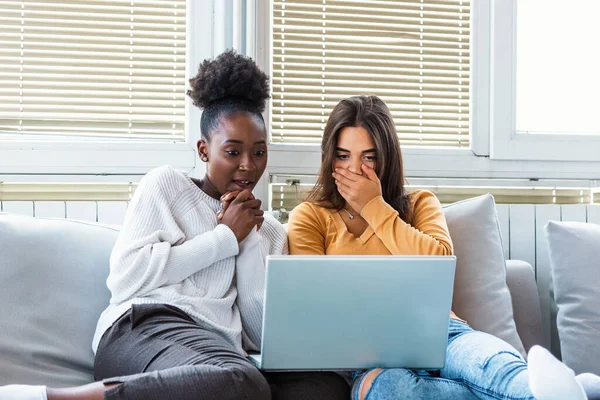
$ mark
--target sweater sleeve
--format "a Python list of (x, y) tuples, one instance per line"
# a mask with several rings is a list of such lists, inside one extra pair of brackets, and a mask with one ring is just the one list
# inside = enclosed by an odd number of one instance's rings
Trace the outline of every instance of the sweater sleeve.
[(325, 247), (325, 231), (315, 211), (307, 201), (299, 205), (291, 212), (288, 223), (289, 250), (291, 255), (322, 255), (326, 254)]
[(287, 253), (287, 235), (282, 225), (272, 217), (265, 215), (265, 221), (258, 232), (255, 228), (240, 244), (240, 250), (236, 260), (236, 285), (238, 293), (236, 302), (240, 311), (242, 325), (245, 333), (250, 342), (245, 344), (246, 350), (256, 351), (260, 350), (263, 313), (263, 308), (266, 272), (266, 255), (279, 255)]
[(413, 226), (400, 219), (398, 212), (394, 209), (379, 196), (371, 200), (362, 210), (361, 215), (373, 229), (375, 234), (393, 255), (451, 255), (453, 251), (451, 240), (443, 211), (437, 197), (429, 191), (418, 191), (413, 194)]
[(128, 208), (124, 223), (110, 258), (110, 273), (107, 281), (107, 285), (112, 294), (111, 303), (117, 304), (133, 298), (142, 296), (159, 287), (180, 282), (200, 270), (208, 267), (220, 260), (237, 255), (238, 245), (235, 235), (226, 225), (217, 225), (214, 229), (188, 239), (179, 226), (171, 209), (172, 201), (178, 194), (172, 178), (174, 171), (170, 174), (164, 170), (153, 171), (143, 178)]

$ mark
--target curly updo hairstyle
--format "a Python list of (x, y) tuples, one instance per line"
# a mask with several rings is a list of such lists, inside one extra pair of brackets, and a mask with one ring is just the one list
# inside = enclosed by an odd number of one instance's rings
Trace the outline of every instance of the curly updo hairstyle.
[(189, 80), (191, 88), (186, 94), (191, 97), (195, 106), (203, 109), (200, 126), (202, 137), (208, 140), (212, 132), (218, 127), (220, 118), (239, 112), (246, 112), (250, 114), (265, 127), (265, 123), (261, 113), (265, 110), (266, 101), (269, 97), (269, 78), (256, 64), (251, 58), (238, 54), (233, 50), (228, 50), (212, 60), (205, 60), (200, 64), (198, 74)]

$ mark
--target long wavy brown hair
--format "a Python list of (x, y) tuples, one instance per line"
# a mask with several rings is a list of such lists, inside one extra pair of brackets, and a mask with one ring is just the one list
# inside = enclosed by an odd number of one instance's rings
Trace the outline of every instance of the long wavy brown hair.
[(338, 210), (343, 209), (347, 201), (339, 194), (332, 175), (333, 162), (335, 156), (339, 133), (344, 127), (362, 127), (370, 134), (375, 144), (377, 160), (375, 171), (381, 182), (383, 198), (389, 204), (399, 213), (400, 218), (409, 224), (413, 218), (410, 214), (410, 195), (405, 189), (405, 180), (402, 156), (394, 122), (390, 111), (385, 103), (377, 96), (354, 96), (341, 101), (332, 111), (325, 128), (321, 146), (322, 156), (322, 162), (317, 181), (306, 200), (327, 208)]

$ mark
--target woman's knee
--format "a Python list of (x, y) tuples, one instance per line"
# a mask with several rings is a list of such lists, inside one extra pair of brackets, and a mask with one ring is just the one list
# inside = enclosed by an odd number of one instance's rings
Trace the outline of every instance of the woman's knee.
[(249, 364), (246, 366), (236, 366), (231, 369), (232, 381), (238, 394), (236, 398), (252, 400), (271, 400), (271, 393), (269, 385), (265, 377), (261, 374), (259, 370)]
[(483, 369), (494, 360), (502, 359), (506, 361), (517, 361), (525, 366), (525, 361), (522, 356), (513, 346), (502, 340), (492, 335), (478, 331), (472, 331), (463, 335), (450, 343), (447, 349), (446, 359), (447, 363), (445, 369), (454, 370), (476, 365)]
[[(392, 369), (378, 369), (371, 370), (363, 375), (355, 382), (356, 385), (353, 389), (353, 400), (363, 400), (367, 398), (379, 398), (400, 399), (407, 395), (407, 393), (415, 393), (420, 392), (420, 388), (419, 377), (412, 371), (404, 368)], [(406, 397), (411, 399), (413, 397)]]
[(373, 380), (369, 390), (362, 394), (361, 398), (358, 391), (353, 391), (353, 399), (393, 399), (406, 400), (446, 398), (450, 399), (473, 400), (478, 399), (468, 387), (459, 382), (433, 376), (425, 371), (414, 371), (403, 368), (380, 370)]
[(383, 372), (383, 369), (377, 368), (364, 373), (355, 381), (353, 386), (354, 398), (358, 400), (364, 400), (370, 391), (374, 381), (377, 377), (377, 376)]

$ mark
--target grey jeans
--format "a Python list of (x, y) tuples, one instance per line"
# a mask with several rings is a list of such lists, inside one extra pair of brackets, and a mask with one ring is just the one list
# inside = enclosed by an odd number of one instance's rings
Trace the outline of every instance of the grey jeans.
[(329, 372), (299, 373), (261, 373), (244, 357), (234, 350), (234, 346), (220, 334), (198, 324), (184, 312), (176, 307), (163, 304), (135, 305), (114, 324), (103, 336), (97, 351), (94, 368), (95, 379), (108, 383), (122, 383), (105, 392), (105, 399), (121, 399), (234, 400), (274, 399), (299, 400), (346, 400), (350, 397), (348, 384), (339, 375)]

